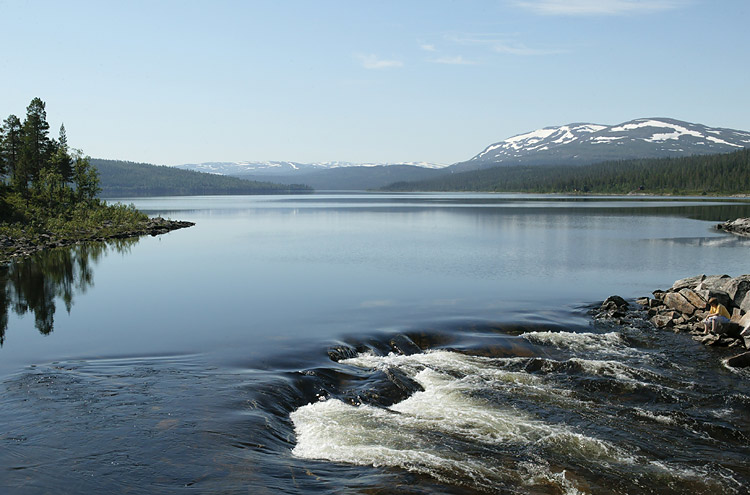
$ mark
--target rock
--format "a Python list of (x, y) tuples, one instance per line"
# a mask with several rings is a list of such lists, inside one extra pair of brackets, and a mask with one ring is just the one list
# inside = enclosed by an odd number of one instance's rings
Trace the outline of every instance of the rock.
[(728, 295), (731, 300), (739, 307), (743, 301), (747, 293), (750, 292), (750, 275), (743, 275), (738, 277), (733, 278), (726, 281), (722, 288)]
[(400, 334), (393, 337), (389, 342), (390, 345), (397, 353), (405, 355), (411, 355), (421, 353), (422, 349), (418, 346), (408, 337), (404, 335)]
[(603, 302), (602, 307), (622, 309), (626, 309), (629, 307), (629, 303), (621, 297), (616, 295), (612, 295)]
[(733, 305), (733, 301), (725, 291), (717, 289), (700, 289), (695, 291), (703, 298), (707, 301), (715, 297), (719, 303), (723, 305), (728, 309)]
[(727, 365), (737, 368), (742, 368), (750, 366), (750, 351), (737, 355), (732, 357), (727, 360)]
[(334, 361), (338, 362), (342, 360), (351, 358), (356, 357), (358, 353), (356, 349), (348, 345), (344, 344), (340, 344), (333, 347), (329, 349), (327, 353), (330, 359)]
[(650, 320), (656, 327), (661, 328), (671, 327), (673, 324), (673, 320), (671, 315), (661, 314), (653, 316)]
[(739, 218), (734, 220), (721, 223), (716, 226), (717, 229), (732, 233), (743, 236), (750, 236), (750, 218)]
[(664, 304), (670, 308), (680, 312), (684, 314), (691, 315), (696, 311), (696, 307), (687, 300), (681, 293), (677, 292), (670, 292), (665, 295), (664, 300)]
[(750, 332), (750, 313), (745, 313), (739, 320), (737, 323), (741, 328), (746, 329)]
[(700, 275), (696, 276), (678, 280), (673, 284), (671, 290), (674, 291), (678, 291), (684, 288), (694, 288), (706, 279), (706, 275)]
[(723, 290), (723, 286), (731, 277), (725, 274), (721, 275), (716, 275), (704, 276), (703, 280), (694, 288), (696, 291), (703, 290)]
[(693, 339), (699, 342), (704, 345), (713, 345), (720, 340), (720, 336), (713, 334), (706, 334), (702, 335), (698, 335), (693, 337)]
[(679, 292), (685, 299), (697, 309), (705, 309), (707, 306), (707, 300), (693, 290), (689, 288), (682, 288)]
[(642, 297), (644, 298), (639, 298), (635, 300), (636, 303), (643, 307), (650, 307), (650, 301), (652, 301), (653, 300), (647, 297)]

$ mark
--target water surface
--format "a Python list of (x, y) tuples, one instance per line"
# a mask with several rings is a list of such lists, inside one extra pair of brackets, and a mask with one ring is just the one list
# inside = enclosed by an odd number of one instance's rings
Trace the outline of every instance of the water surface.
[(131, 201), (150, 214), (197, 222), (195, 227), (133, 241), (78, 246), (44, 253), (0, 271), (2, 346), (0, 350), (0, 481), (14, 493), (80, 492), (201, 493), (668, 493), (745, 493), (750, 477), (746, 463), (750, 425), (747, 379), (720, 364), (727, 351), (703, 348), (685, 336), (591, 320), (587, 308), (614, 293), (630, 299), (670, 285), (676, 279), (702, 273), (747, 274), (749, 240), (714, 231), (717, 222), (750, 214), (749, 202), (736, 199), (619, 198), (438, 194), (318, 194), (305, 196), (143, 198)]

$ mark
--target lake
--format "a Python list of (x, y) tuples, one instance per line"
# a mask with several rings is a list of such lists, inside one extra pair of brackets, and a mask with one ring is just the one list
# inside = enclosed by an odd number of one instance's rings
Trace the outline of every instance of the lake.
[(693, 274), (750, 274), (750, 240), (714, 230), (717, 222), (750, 215), (750, 200), (733, 198), (598, 197), (495, 194), (318, 194), (295, 196), (225, 196), (122, 199), (149, 214), (196, 222), (196, 226), (160, 236), (81, 245), (42, 253), (0, 271), (0, 485), (11, 494), (64, 493), (524, 493), (746, 493), (750, 484), (750, 374), (730, 370), (720, 363), (732, 351), (703, 347), (684, 335), (593, 320), (588, 311), (613, 293), (632, 300)]

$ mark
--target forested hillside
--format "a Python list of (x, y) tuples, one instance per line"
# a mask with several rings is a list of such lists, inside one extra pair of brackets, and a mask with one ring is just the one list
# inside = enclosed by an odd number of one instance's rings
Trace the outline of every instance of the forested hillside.
[(658, 194), (700, 194), (725, 195), (750, 193), (750, 148), (731, 153), (673, 158), (614, 161), (576, 167), (568, 166), (536, 166), (498, 167), (482, 170), (445, 175), (429, 181), (395, 183), (383, 189), (394, 191), (471, 191), (561, 193), (585, 192), (622, 194), (637, 191)]
[(250, 181), (226, 176), (196, 172), (169, 167), (115, 160), (91, 159), (91, 164), (99, 170), (101, 193), (103, 197), (122, 197), (153, 195), (194, 195), (217, 194), (275, 194), (289, 192), (311, 192), (312, 188), (302, 185), (284, 185), (267, 182)]
[[(425, 168), (411, 165), (392, 165), (384, 166), (361, 166), (332, 168), (294, 174), (274, 176), (271, 180), (285, 184), (302, 183), (318, 190), (363, 190), (378, 189), (396, 181), (410, 181), (425, 180), (441, 175), (442, 170)], [(262, 177), (250, 174), (235, 176), (250, 180), (257, 180)]]

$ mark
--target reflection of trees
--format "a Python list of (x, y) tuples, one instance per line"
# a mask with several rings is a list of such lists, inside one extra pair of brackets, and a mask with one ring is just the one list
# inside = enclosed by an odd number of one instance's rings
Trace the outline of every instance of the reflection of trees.
[(57, 298), (63, 302), (68, 313), (72, 307), (75, 293), (85, 293), (88, 288), (93, 285), (93, 266), (107, 253), (112, 250), (121, 253), (127, 253), (134, 244), (138, 242), (138, 238), (113, 239), (107, 242), (93, 242), (80, 244), (67, 248), (58, 248), (37, 253), (31, 258), (15, 261), (8, 266), (0, 268), (0, 346), (3, 345), (11, 308), (18, 316), (33, 311), (36, 329), (45, 335), (53, 331)]

